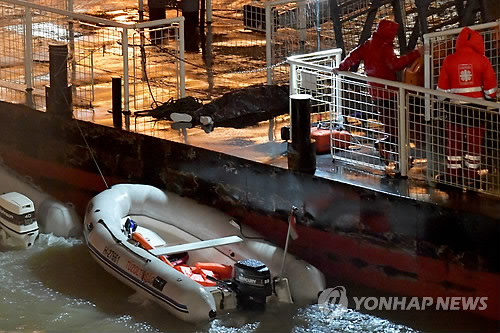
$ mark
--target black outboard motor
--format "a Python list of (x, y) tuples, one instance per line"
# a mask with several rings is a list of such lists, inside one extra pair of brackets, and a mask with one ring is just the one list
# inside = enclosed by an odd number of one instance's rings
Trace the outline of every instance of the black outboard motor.
[(234, 273), (233, 286), (235, 287), (237, 295), (237, 302), (238, 308), (254, 310), (260, 310), (265, 308), (266, 298), (272, 294), (271, 274), (267, 266), (261, 261), (253, 259), (247, 259), (242, 261), (238, 261), (234, 266)]

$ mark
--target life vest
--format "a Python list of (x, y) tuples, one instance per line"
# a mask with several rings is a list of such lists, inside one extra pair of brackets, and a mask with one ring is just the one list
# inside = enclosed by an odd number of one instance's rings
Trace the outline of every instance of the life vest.
[(213, 272), (215, 277), (216, 277), (221, 280), (224, 280), (232, 278), (233, 267), (232, 266), (223, 264), (207, 262), (199, 262), (195, 264), (196, 268)]
[[(187, 254), (178, 260), (179, 264), (174, 264), (170, 262), (166, 256), (161, 255), (157, 257), (167, 264), (191, 279), (204, 286), (210, 286), (212, 287), (218, 284), (214, 281), (206, 277), (208, 276), (214, 277), (219, 280), (224, 280), (232, 278), (232, 266), (223, 264), (207, 262), (197, 262), (194, 267), (186, 265), (183, 259), (187, 258)], [(137, 232), (132, 232), (132, 238), (140, 244), (145, 250), (152, 250), (154, 248), (142, 234)]]
[(175, 266), (175, 269), (182, 273), (191, 279), (197, 282), (203, 286), (208, 286), (212, 287), (218, 285), (215, 281), (208, 278), (207, 276), (213, 277), (218, 280), (223, 280), (228, 279), (232, 277), (232, 266), (221, 264), (215, 263), (197, 262), (194, 267), (183, 264)]
[[(132, 238), (140, 244), (143, 248), (147, 250), (151, 250), (154, 249), (154, 248), (141, 233), (135, 232), (132, 233)], [(172, 267), (174, 267), (174, 266), (165, 256), (161, 255), (162, 256), (158, 256), (158, 258), (167, 264)]]

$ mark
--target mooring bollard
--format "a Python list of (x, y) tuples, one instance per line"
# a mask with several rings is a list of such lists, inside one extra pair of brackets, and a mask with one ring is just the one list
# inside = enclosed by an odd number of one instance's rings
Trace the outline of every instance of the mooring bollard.
[(115, 128), (122, 129), (122, 84), (121, 77), (117, 77), (113, 76), (112, 79), (112, 110), (113, 124)]
[[(148, 0), (149, 20), (151, 21), (160, 20), (166, 18), (166, 0)], [(150, 32), (150, 40), (153, 45), (158, 45), (162, 43), (163, 35), (163, 30), (159, 29), (152, 29)]]
[(50, 77), (49, 86), (46, 86), (46, 102), (47, 112), (50, 113), (65, 117), (72, 118), (73, 105), (72, 100), (72, 92), (71, 87), (68, 83), (68, 72), (67, 68), (68, 52), (68, 48), (66, 44), (49, 44), (49, 75)]
[(310, 138), (311, 128), (311, 123), (310, 119), (311, 109), (311, 102), (310, 104), (311, 95), (305, 94), (296, 94), (290, 96), (291, 126), (290, 125), (291, 138), (291, 142), (288, 143), (288, 168), (297, 171), (308, 173), (314, 173), (316, 169), (316, 161), (315, 142)]

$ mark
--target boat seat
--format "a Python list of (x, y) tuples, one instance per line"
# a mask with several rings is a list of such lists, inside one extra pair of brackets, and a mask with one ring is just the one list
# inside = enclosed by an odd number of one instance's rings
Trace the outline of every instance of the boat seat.
[(153, 248), (160, 247), (168, 245), (167, 244), (163, 238), (161, 237), (155, 232), (147, 228), (139, 226), (138, 225), (136, 231), (134, 232), (140, 233), (148, 242)]
[(150, 252), (153, 254), (158, 256), (163, 255), (169, 255), (181, 252), (185, 252), (207, 248), (243, 242), (243, 239), (237, 236), (229, 236), (220, 238), (208, 240), (189, 243), (158, 248), (152, 249)]

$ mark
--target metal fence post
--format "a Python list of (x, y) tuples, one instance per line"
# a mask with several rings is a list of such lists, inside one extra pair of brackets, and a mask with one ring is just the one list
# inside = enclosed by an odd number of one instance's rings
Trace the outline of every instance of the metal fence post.
[(320, 0), (316, 0), (316, 21), (317, 39), (317, 51), (320, 51), (321, 49), (321, 33), (320, 14)]
[(184, 30), (185, 21), (184, 17), (182, 17), (179, 23), (179, 41), (180, 63), (180, 97), (183, 98), (185, 97), (185, 39), (184, 41), (185, 32), (184, 34), (185, 28)]
[(272, 67), (271, 69), (272, 63), (272, 33), (274, 28), (271, 16), (272, 12), (270, 3), (265, 3), (266, 37), (266, 74), (266, 79), (267, 85), (272, 84)]
[(399, 116), (399, 125), (398, 123), (399, 131), (398, 143), (399, 155), (399, 167), (400, 173), (402, 177), (406, 177), (408, 170), (408, 148), (407, 127), (407, 115), (409, 110), (406, 95), (406, 90), (400, 86), (399, 91), (399, 108), (398, 112)]
[(112, 109), (113, 125), (115, 128), (122, 129), (122, 95), (121, 91), (122, 87), (121, 82), (121, 77), (117, 76), (112, 76)]
[[(332, 101), (335, 101), (335, 116), (334, 121), (338, 123), (343, 124), (343, 119), (341, 111), (342, 111), (341, 86), (341, 80), (340, 75), (336, 74), (334, 76), (335, 83), (333, 85), (334, 89), (332, 89)], [(336, 52), (335, 57), (334, 64), (334, 68), (338, 68), (340, 63), (342, 59), (342, 50), (336, 49), (341, 51), (340, 52)], [(333, 152), (333, 146), (332, 149)]]
[(306, 5), (305, 1), (300, 1), (298, 2), (297, 15), (298, 34), (299, 44), (299, 51), (301, 54), (306, 52), (307, 29), (306, 15), (307, 15), (306, 9)]
[(207, 24), (211, 24), (212, 22), (212, 13), (213, 11), (212, 0), (206, 0), (206, 16)]
[[(75, 46), (74, 35), (75, 37), (73, 20), (70, 16), (68, 24), (69, 40), (69, 50), (71, 61), (71, 77), (72, 93), (76, 98), (76, 63), (75, 50)], [(73, 0), (68, 0), (67, 4), (68, 8), (68, 11), (73, 12)]]
[[(272, 50), (272, 43), (271, 43), (273, 27), (273, 23), (271, 17), (272, 10), (270, 5), (267, 2), (265, 5), (265, 13), (266, 35), (266, 84), (269, 85), (273, 84), (272, 71), (272, 58), (271, 54)], [(268, 133), (268, 137), (269, 141), (274, 141), (274, 118), (269, 120)]]
[(33, 60), (32, 37), (32, 23), (31, 8), (26, 7), (25, 10), (25, 46), (24, 65), (25, 73), (26, 95), (26, 105), (33, 108), (34, 107), (33, 94), (33, 85), (32, 72)]
[(94, 51), (92, 50), (90, 51), (91, 73), (91, 105), (95, 98), (95, 88), (94, 69)]
[(129, 72), (128, 65), (129, 67), (128, 60), (128, 28), (123, 28), (122, 35), (122, 45), (123, 67), (123, 74), (124, 106), (124, 110), (123, 112), (125, 116), (125, 127), (128, 132), (130, 129), (130, 119), (129, 96)]
[[(432, 124), (431, 119), (431, 113), (430, 109), (431, 105), (430, 100), (430, 95), (425, 92), (424, 129), (425, 127), (425, 153), (427, 160), (427, 166), (432, 165), (434, 159), (432, 154), (431, 143), (431, 128)], [(430, 41), (428, 35), (424, 35), (424, 87), (431, 90), (431, 70), (433, 70), (431, 67), (432, 58)], [(432, 171), (430, 171), (434, 168), (426, 167), (426, 176), (427, 183), (432, 185), (434, 180), (433, 178)]]
[[(145, 48), (145, 42), (144, 29), (140, 28), (142, 29), (139, 29), (140, 41), (141, 66), (142, 81), (146, 81), (147, 79), (146, 68), (146, 58), (145, 51), (144, 46)], [(139, 22), (143, 22), (144, 20), (144, 9), (143, 0), (139, 0)], [(134, 103), (136, 100), (135, 95), (135, 76), (136, 78), (135, 71), (135, 48), (133, 53), (134, 59), (134, 76), (133, 74), (134, 80)], [(135, 42), (134, 40), (134, 44), (135, 46)]]
[(295, 63), (291, 62), (290, 62), (289, 85), (289, 94), (291, 95), (296, 94), (298, 93), (297, 76), (297, 66)]

